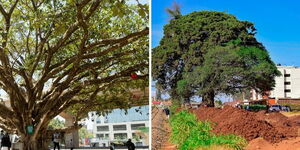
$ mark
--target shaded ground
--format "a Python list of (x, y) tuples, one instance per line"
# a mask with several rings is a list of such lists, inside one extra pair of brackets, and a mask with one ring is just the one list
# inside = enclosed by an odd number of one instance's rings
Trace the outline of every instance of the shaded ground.
[(191, 110), (197, 117), (200, 121), (207, 120), (216, 123), (213, 130), (217, 134), (235, 134), (243, 137), (247, 140), (250, 141), (259, 137), (264, 138), (267, 142), (272, 143), (278, 143), (282, 141), (290, 138), (294, 138), (298, 136), (298, 131), (300, 126), (299, 117), (297, 116), (289, 118), (279, 113), (272, 113), (268, 114), (263, 111), (257, 113), (244, 110), (236, 108), (229, 106), (225, 106), (223, 109), (215, 108), (202, 107), (197, 109), (193, 109)]

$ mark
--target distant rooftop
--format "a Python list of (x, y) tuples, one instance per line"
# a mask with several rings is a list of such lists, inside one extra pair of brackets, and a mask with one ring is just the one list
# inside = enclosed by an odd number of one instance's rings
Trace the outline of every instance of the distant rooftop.
[(277, 68), (283, 68), (296, 69), (300, 69), (298, 66), (287, 66), (277, 65)]

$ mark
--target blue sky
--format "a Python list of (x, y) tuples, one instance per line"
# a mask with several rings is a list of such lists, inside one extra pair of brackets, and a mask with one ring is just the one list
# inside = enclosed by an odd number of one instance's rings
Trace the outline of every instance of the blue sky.
[[(206, 10), (223, 11), (235, 15), (240, 20), (246, 20), (254, 23), (258, 33), (257, 33), (256, 37), (267, 49), (271, 57), (276, 64), (279, 63), (283, 65), (287, 65), (300, 66), (300, 8), (299, 10), (300, 1), (292, 0), (254, 0), (250, 1), (232, 0), (179, 0), (175, 1), (181, 6), (181, 11), (183, 15), (196, 11)], [(169, 17), (165, 10), (167, 8), (171, 6), (174, 0), (152, 0), (152, 47), (156, 47), (163, 35), (163, 25), (167, 24)]]

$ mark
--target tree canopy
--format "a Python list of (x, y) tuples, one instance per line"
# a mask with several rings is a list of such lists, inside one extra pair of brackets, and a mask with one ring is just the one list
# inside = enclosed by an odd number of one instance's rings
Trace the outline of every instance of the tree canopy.
[(48, 125), (48, 128), (51, 129), (61, 129), (65, 127), (65, 122), (61, 120), (57, 119), (59, 118), (55, 118), (53, 119), (52, 119)]
[(274, 77), (280, 74), (264, 46), (255, 39), (256, 30), (252, 22), (244, 21), (240, 21), (234, 16), (226, 13), (213, 11), (200, 11), (198, 12), (193, 12), (187, 15), (172, 19), (169, 24), (164, 26), (164, 35), (159, 45), (153, 49), (153, 56), (152, 60), (153, 70), (153, 78), (170, 94), (172, 98), (178, 99), (182, 99), (187, 103), (192, 96), (198, 96), (202, 97), (202, 101), (209, 106), (214, 106), (214, 97), (219, 93), (230, 94), (248, 88), (252, 88), (262, 92), (267, 90), (271, 90), (275, 83)]
[[(0, 103), (0, 127), (8, 131), (17, 131), (25, 145), (25, 149), (36, 149), (41, 133), (45, 131), (51, 119), (64, 111), (71, 113), (75, 116), (76, 121), (84, 117), (86, 112), (92, 110), (105, 111), (115, 108), (127, 108), (131, 106), (148, 104), (147, 95), (135, 96), (132, 90), (140, 89), (141, 91), (148, 86), (148, 4), (132, 4), (124, 0), (9, 0), (0, 2), (0, 88), (5, 92), (10, 103), (10, 108)], [(27, 125), (32, 125), (35, 132), (31, 135), (26, 132)], [(131, 74), (138, 74), (137, 78), (131, 78)]]

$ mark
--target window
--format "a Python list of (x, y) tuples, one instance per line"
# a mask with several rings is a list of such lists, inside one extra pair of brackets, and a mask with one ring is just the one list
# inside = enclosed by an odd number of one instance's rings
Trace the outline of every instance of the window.
[(290, 82), (284, 82), (285, 85), (290, 85), (292, 83)]
[(291, 92), (291, 90), (289, 89), (285, 89), (284, 93), (285, 92)]
[(140, 128), (145, 127), (145, 124), (131, 124), (131, 129), (134, 130), (138, 130)]
[(117, 139), (123, 140), (127, 139), (127, 133), (115, 133), (114, 135), (114, 139), (119, 140)]
[(95, 134), (97, 135), (95, 136), (101, 140), (105, 140), (109, 139), (109, 135), (107, 134)]
[(96, 137), (100, 139), (100, 140), (109, 139), (109, 134), (96, 134)]
[(120, 131), (127, 130), (126, 125), (114, 125), (113, 128), (114, 131)]
[(109, 131), (109, 127), (107, 126), (97, 126), (97, 131)]
[(290, 74), (284, 74), (284, 77), (290, 77)]
[(140, 140), (138, 139), (143, 139), (143, 137), (139, 135), (135, 134), (137, 133), (132, 133), (132, 138), (138, 140), (136, 139)]
[(101, 122), (100, 118), (97, 118), (96, 121), (97, 124), (100, 124)]
[(96, 134), (96, 137), (100, 139), (103, 139), (104, 138), (104, 134)]

